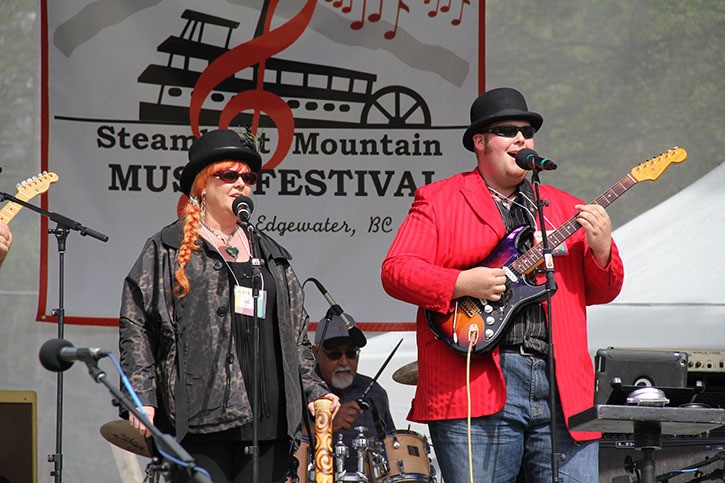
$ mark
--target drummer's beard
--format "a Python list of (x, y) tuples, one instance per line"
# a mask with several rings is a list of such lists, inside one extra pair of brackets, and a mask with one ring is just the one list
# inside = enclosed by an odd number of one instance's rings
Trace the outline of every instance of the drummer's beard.
[(335, 389), (342, 390), (347, 388), (352, 385), (354, 376), (351, 366), (339, 368), (333, 372), (331, 379), (331, 384)]

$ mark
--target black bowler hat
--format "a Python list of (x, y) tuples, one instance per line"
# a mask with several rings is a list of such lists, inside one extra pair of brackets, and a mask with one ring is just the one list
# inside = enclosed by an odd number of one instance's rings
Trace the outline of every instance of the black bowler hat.
[(474, 151), (473, 136), (481, 130), (496, 121), (503, 120), (524, 120), (529, 122), (537, 132), (543, 123), (543, 117), (537, 113), (529, 111), (524, 96), (514, 88), (503, 87), (490, 90), (480, 95), (473, 103), (470, 110), (471, 123), (464, 133), (463, 138), (463, 145), (470, 151)]
[(229, 160), (238, 160), (248, 165), (252, 172), (260, 173), (262, 162), (261, 157), (252, 139), (242, 136), (230, 129), (217, 129), (207, 132), (194, 141), (188, 153), (189, 161), (184, 168), (181, 174), (180, 181), (182, 192), (189, 196), (196, 175), (207, 166), (215, 162)]

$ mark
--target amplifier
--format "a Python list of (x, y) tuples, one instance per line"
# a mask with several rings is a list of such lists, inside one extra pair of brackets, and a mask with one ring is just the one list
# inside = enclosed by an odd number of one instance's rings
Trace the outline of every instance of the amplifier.
[(688, 355), (688, 372), (694, 372), (717, 373), (725, 373), (725, 350), (684, 349), (681, 349), (682, 352), (686, 352)]
[(704, 384), (704, 390), (695, 396), (693, 402), (705, 404), (713, 408), (725, 408), (725, 350), (713, 349), (677, 349), (688, 354), (687, 375), (687, 387), (695, 387), (698, 382)]

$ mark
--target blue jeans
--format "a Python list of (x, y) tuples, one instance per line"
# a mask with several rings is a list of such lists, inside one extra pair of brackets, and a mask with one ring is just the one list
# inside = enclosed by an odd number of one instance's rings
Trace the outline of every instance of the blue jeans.
[[(507, 387), (507, 400), (503, 410), (493, 415), (471, 419), (471, 440), (474, 483), (546, 483), (552, 481), (548, 365), (546, 360), (510, 352), (501, 352), (501, 364)], [(466, 419), (431, 421), (429, 426), (432, 443), (444, 483), (469, 483), (468, 434)], [(560, 405), (557, 409), (557, 451), (566, 456), (559, 466), (559, 475), (564, 483), (589, 483), (598, 482), (598, 445), (597, 441), (577, 442), (568, 435)]]

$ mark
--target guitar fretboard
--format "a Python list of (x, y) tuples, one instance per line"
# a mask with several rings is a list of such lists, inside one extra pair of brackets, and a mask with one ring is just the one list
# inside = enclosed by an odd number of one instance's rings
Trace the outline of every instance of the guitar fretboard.
[[(528, 250), (513, 262), (509, 267), (519, 274), (525, 274), (531, 271), (543, 261), (543, 246), (539, 243)], [(591, 204), (597, 204), (606, 208), (638, 182), (629, 174), (594, 200)], [(568, 220), (556, 230), (550, 233), (547, 232), (547, 239), (549, 246), (553, 248), (557, 247), (578, 230), (581, 226), (576, 220), (576, 215)]]
[[(22, 208), (22, 206), (17, 203), (13, 202), (8, 202), (0, 211), (0, 220), (7, 224), (15, 217)], [(29, 198), (21, 194), (17, 194), (14, 198), (27, 202)]]

